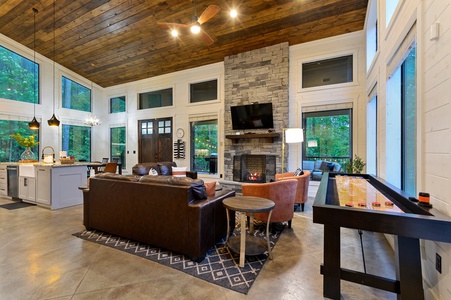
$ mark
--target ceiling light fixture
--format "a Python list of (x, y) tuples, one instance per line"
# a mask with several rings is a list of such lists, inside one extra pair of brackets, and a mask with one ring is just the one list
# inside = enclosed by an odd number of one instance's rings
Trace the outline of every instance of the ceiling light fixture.
[(201, 29), (199, 25), (197, 24), (195, 24), (191, 26), (191, 32), (195, 34), (198, 34), (199, 33)]
[(92, 113), (88, 119), (86, 119), (84, 123), (87, 125), (91, 126), (91, 127), (100, 125), (101, 124), (103, 123), (98, 119), (94, 113)]
[(38, 86), (37, 88), (36, 73), (37, 73), (36, 66), (37, 68), (36, 59), (36, 14), (38, 13), (38, 9), (33, 8), (32, 9), (34, 13), (34, 42), (33, 47), (34, 55), (33, 53), (34, 71), (33, 81), (34, 89), (34, 96), (33, 100), (34, 106), (34, 116), (31, 122), (29, 122), (29, 128), (35, 130), (39, 129), (40, 127), (40, 123), (36, 120), (35, 113), (36, 104), (37, 96), (37, 92)]
[(230, 16), (233, 18), (236, 18), (237, 16), (237, 10), (236, 9), (232, 9), (230, 12)]
[(56, 79), (55, 74), (55, 64), (56, 38), (56, 25), (55, 27), (56, 19), (56, 7), (55, 9), (56, 4), (56, 0), (54, 0), (53, 7), (53, 114), (51, 118), (47, 121), (49, 126), (53, 127), (57, 127), (60, 125), (60, 121), (56, 118), (55, 113), (55, 101), (56, 97), (55, 82)]
[(177, 37), (178, 35), (178, 31), (174, 29), (171, 31), (172, 36)]

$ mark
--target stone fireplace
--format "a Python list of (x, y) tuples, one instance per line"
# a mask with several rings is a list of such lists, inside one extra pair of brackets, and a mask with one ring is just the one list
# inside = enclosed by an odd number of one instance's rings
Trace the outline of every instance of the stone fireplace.
[(268, 182), (272, 179), (275, 179), (276, 167), (276, 156), (270, 155), (235, 155), (234, 158), (233, 177), (233, 181), (241, 182), (256, 183), (263, 183)]
[[(275, 177), (275, 173), (281, 172), (282, 137), (282, 129), (288, 127), (289, 104), (288, 97), (289, 67), (289, 46), (287, 42), (266, 47), (225, 57), (224, 61), (225, 73), (224, 83), (225, 87), (224, 92), (225, 107), (224, 114), (224, 133), (226, 137), (224, 141), (224, 180), (232, 182), (256, 182), (257, 178), (260, 182), (268, 182)], [(272, 103), (274, 129), (253, 129), (252, 132), (233, 130), (231, 120), (231, 106), (252, 104), (255, 103)], [(239, 174), (234, 166), (243, 163), (236, 158), (250, 155), (258, 157), (265, 157), (266, 166), (256, 171), (245, 171), (251, 174)], [(278, 134), (273, 138), (257, 138), (269, 133)], [(232, 140), (226, 136), (235, 136), (239, 134), (242, 138)], [(285, 159), (289, 156), (286, 148)], [(267, 159), (271, 160), (268, 164)]]

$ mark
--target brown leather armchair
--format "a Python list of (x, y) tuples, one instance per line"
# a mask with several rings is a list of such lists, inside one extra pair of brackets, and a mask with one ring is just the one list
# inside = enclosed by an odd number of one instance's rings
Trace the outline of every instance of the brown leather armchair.
[[(285, 180), (273, 182), (257, 184), (242, 184), (242, 192), (243, 196), (254, 196), (269, 199), (275, 202), (275, 206), (271, 216), (270, 222), (272, 223), (288, 221), (288, 227), (291, 228), (291, 221), (294, 215), (294, 210), (293, 210), (296, 193), (296, 189), (298, 184), (297, 180), (292, 179), (290, 180)], [(266, 222), (267, 221), (269, 212), (264, 213), (254, 213), (254, 219)]]
[(296, 194), (295, 200), (295, 204), (299, 204), (301, 208), (302, 211), (304, 211), (304, 206), (308, 199), (308, 192), (310, 177), (311, 174), (310, 171), (304, 171), (304, 174), (299, 176), (293, 176), (295, 172), (288, 172), (281, 174), (276, 174), (275, 177), (276, 180), (283, 180), (294, 179), (298, 180), (298, 184)]

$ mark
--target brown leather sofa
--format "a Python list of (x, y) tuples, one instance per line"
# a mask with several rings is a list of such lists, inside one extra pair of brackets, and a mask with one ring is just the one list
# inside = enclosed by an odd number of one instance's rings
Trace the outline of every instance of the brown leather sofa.
[[(144, 163), (139, 163), (133, 166), (132, 169), (132, 174), (141, 176), (144, 175), (148, 175), (151, 168), (157, 171), (159, 175), (168, 176), (172, 175), (172, 167), (177, 167), (176, 163), (174, 162), (146, 162)], [(186, 176), (195, 179), (197, 179), (197, 172), (193, 171), (186, 171)]]
[[(236, 195), (234, 191), (225, 189), (207, 197), (202, 180), (196, 180), (186, 177), (160, 176), (141, 176), (112, 174), (104, 173), (90, 179), (89, 188), (83, 190), (84, 200), (84, 225), (88, 230), (95, 229), (103, 231), (183, 254), (195, 261), (199, 261), (204, 258), (208, 250), (225, 237), (227, 232), (227, 222), (226, 211), (222, 204), (223, 199)], [(230, 226), (235, 226), (235, 218), (232, 216)]]

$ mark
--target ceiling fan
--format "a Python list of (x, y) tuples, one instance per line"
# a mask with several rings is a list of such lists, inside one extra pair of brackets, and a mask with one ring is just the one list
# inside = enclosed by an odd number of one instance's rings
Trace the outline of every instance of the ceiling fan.
[(197, 15), (196, 6), (196, 1), (193, 1), (194, 5), (194, 16), (193, 21), (189, 24), (172, 23), (164, 22), (156, 22), (160, 27), (167, 28), (171, 29), (174, 36), (178, 36), (178, 29), (190, 28), (191, 32), (195, 34), (200, 34), (203, 41), (207, 46), (212, 45), (214, 41), (201, 27), (201, 25), (209, 20), (214, 16), (221, 10), (219, 6), (215, 5), (209, 5), (202, 13), (199, 18)]

